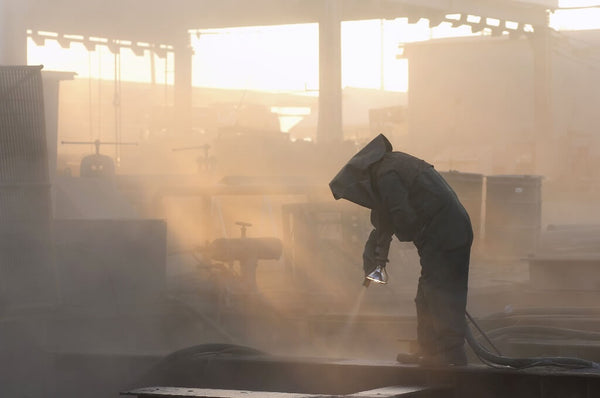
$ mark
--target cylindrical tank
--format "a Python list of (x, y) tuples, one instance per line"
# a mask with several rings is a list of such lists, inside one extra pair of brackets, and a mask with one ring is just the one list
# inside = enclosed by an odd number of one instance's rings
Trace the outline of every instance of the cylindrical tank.
[(540, 232), (541, 224), (541, 187), (542, 177), (533, 175), (496, 175), (486, 177), (485, 241), (485, 249), (489, 254), (507, 257), (516, 257), (525, 256), (534, 252)]
[(484, 178), (483, 174), (467, 173), (452, 170), (445, 172), (439, 172), (456, 193), (459, 199), (467, 211), (471, 220), (474, 236), (473, 247), (479, 247), (482, 225), (483, 184)]

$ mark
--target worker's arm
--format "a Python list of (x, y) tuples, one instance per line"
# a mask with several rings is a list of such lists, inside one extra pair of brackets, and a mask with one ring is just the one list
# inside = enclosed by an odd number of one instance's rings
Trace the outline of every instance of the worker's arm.
[(419, 223), (417, 215), (409, 201), (409, 193), (407, 188), (396, 172), (392, 171), (380, 176), (377, 180), (377, 187), (378, 193), (381, 199), (382, 207), (386, 209), (389, 216), (388, 222), (392, 225), (393, 232), (400, 241), (413, 241), (417, 233)]
[(378, 265), (385, 266), (388, 261), (388, 255), (393, 233), (393, 227), (390, 223), (386, 212), (375, 209), (371, 211), (371, 224), (375, 227), (370, 234), (365, 246), (363, 253), (363, 268), (366, 276), (367, 275), (372, 272)]

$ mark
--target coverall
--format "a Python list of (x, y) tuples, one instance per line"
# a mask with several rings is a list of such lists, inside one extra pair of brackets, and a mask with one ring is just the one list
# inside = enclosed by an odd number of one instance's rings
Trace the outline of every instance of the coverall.
[(390, 142), (380, 134), (351, 159), (331, 182), (330, 186), (336, 199), (344, 198), (371, 209), (371, 222), (374, 227), (365, 245), (363, 260), (365, 275), (369, 274), (376, 266), (386, 264), (390, 243), (394, 235), (401, 241), (414, 242), (420, 258), (421, 270), (415, 301), (417, 313), (417, 337), (420, 348), (420, 356), (423, 363), (442, 365), (466, 365), (466, 356), (464, 351), (465, 319), (470, 251), (473, 235), (469, 216), (452, 189), (433, 166), (422, 160), (405, 153), (393, 151)]

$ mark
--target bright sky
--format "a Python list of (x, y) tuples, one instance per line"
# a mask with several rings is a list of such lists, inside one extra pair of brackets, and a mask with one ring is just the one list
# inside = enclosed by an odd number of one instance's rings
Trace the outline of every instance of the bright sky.
[[(318, 89), (318, 26), (314, 24), (208, 30), (192, 34), (191, 40), (195, 53), (193, 60), (193, 86), (199, 86), (261, 90), (304, 91), (313, 92)], [(409, 24), (405, 18), (391, 20), (373, 20), (342, 23), (342, 86), (348, 86), (403, 91), (407, 91), (407, 60), (397, 58), (399, 44), (442, 37), (472, 35), (469, 27), (452, 28), (448, 22), (429, 30), (426, 20), (422, 20), (415, 24)], [(115, 71), (114, 56), (105, 45), (98, 45), (95, 51), (88, 52), (81, 43), (71, 43), (70, 48), (62, 48), (56, 40), (46, 40), (45, 46), (37, 46), (30, 37), (28, 44), (28, 64), (44, 64), (46, 70), (64, 70), (76, 72), (80, 78), (96, 78), (113, 79)], [(142, 81), (151, 82), (151, 56), (154, 62), (155, 81), (160, 84), (173, 82), (172, 54), (166, 58), (160, 58), (146, 50), (143, 56), (136, 56), (130, 49), (122, 49), (120, 59), (122, 80)], [(600, 8), (560, 10), (551, 15), (550, 25), (557, 30), (588, 29), (600, 29)], [(600, 6), (600, 1), (577, 0), (573, 1), (560, 1), (560, 7)]]

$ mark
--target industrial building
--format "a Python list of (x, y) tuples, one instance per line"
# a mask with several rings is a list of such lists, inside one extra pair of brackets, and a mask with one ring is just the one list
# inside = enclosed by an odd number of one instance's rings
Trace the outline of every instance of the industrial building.
[[(600, 214), (597, 210), (600, 193), (600, 141), (597, 135), (600, 74), (600, 34), (597, 30), (558, 31), (549, 27), (549, 16), (560, 7), (557, 1), (265, 0), (176, 0), (76, 1), (0, 0), (0, 385), (0, 395), (8, 397), (316, 397), (597, 397), (600, 393)], [(333, 199), (328, 182), (363, 145), (382, 132), (396, 148), (431, 162), (465, 206), (473, 227), (467, 318), (468, 366), (444, 367), (397, 363), (396, 353), (416, 351), (417, 327), (414, 298), (420, 273), (419, 254), (411, 243), (393, 241), (389, 256), (389, 283), (363, 288), (362, 249), (371, 229), (368, 209)], [(318, 87), (299, 92), (196, 86), (193, 41), (226, 28), (315, 24)], [(380, 88), (342, 87), (342, 25), (352, 21), (401, 19), (405, 23), (469, 28), (470, 35), (411, 41), (401, 39), (390, 51), (408, 64), (408, 92), (384, 90), (383, 61)], [(60, 70), (44, 67), (77, 47), (87, 59)], [(144, 81), (125, 78), (132, 68), (148, 78)], [(88, 67), (87, 77), (75, 72)]]

